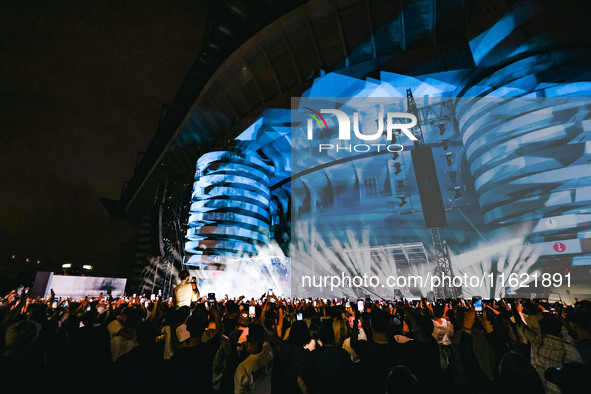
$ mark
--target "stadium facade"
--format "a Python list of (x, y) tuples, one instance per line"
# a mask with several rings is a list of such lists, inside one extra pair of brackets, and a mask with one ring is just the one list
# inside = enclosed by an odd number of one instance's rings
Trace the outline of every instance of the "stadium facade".
[[(221, 293), (259, 293), (266, 288), (296, 296), (425, 296), (434, 290), (422, 285), (302, 290), (301, 276), (372, 274), (382, 280), (389, 276), (427, 275), (447, 260), (455, 274), (484, 278), (480, 286), (463, 286), (463, 294), (490, 297), (513, 295), (562, 298), (589, 296), (591, 219), (589, 155), (591, 52), (587, 4), (534, 1), (343, 0), (298, 2), (259, 2), (274, 12), (273, 20), (259, 18), (252, 2), (232, 1), (213, 23), (202, 50), (119, 201), (103, 201), (111, 214), (151, 226), (143, 249), (137, 256), (136, 286), (170, 288), (175, 271), (186, 265), (206, 288)], [(338, 128), (335, 117), (321, 117), (320, 107), (356, 111), (363, 130), (380, 127), (380, 104), (416, 115), (422, 144), (432, 155), (445, 220), (439, 222), (428, 210), (435, 202), (426, 200), (413, 151), (419, 146), (401, 133), (381, 142), (380, 153), (363, 141), (343, 145), (325, 130)], [(526, 286), (546, 274), (553, 276), (547, 286)], [(244, 35), (239, 28), (252, 19), (258, 27)], [(314, 146), (302, 136), (312, 127), (315, 132)], [(519, 281), (506, 282), (512, 274)]]

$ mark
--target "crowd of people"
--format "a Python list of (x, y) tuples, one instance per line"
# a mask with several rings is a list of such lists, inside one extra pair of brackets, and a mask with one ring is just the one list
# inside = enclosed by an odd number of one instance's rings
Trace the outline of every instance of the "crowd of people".
[(27, 291), (13, 291), (0, 301), (0, 373), (5, 386), (12, 382), (28, 390), (59, 387), (60, 391), (99, 390), (106, 392), (289, 393), (502, 393), (567, 394), (589, 392), (587, 377), (591, 375), (591, 301), (584, 300), (572, 305), (530, 299), (482, 300), (476, 306), (472, 299), (414, 300), (285, 299), (268, 292), (259, 299), (198, 297), (186, 297), (187, 274), (182, 273), (182, 281), (171, 300), (163, 300), (157, 295), (113, 298), (105, 295), (79, 300), (30, 297)]

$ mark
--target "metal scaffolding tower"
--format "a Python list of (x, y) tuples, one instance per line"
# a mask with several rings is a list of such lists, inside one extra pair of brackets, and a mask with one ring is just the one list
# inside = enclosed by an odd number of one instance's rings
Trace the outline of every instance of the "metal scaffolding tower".
[[(454, 276), (448, 249), (447, 244), (445, 240), (443, 227), (431, 228), (431, 232), (436, 258), (437, 265), (435, 274), (442, 279), (442, 285), (434, 289), (435, 298), (458, 298), (462, 296), (462, 291), (461, 287), (455, 287), (450, 284)], [(444, 281), (443, 278), (449, 278)]]
[(407, 92), (407, 103), (408, 111), (416, 116), (417, 120), (417, 125), (412, 129), (418, 131), (412, 133), (417, 137), (418, 141), (415, 142), (415, 145), (424, 145), (424, 140), (421, 125), (421, 120), (419, 116), (419, 112), (416, 105), (411, 89), (407, 89), (406, 94)]
[[(442, 279), (441, 286), (434, 288), (434, 294), (435, 298), (457, 298), (462, 296), (462, 291), (461, 287), (454, 287), (451, 282), (454, 275), (447, 245), (443, 226), (429, 227), (430, 229), (436, 257), (436, 262), (435, 275)], [(414, 128), (418, 131), (413, 133), (419, 140), (414, 144), (417, 148), (424, 144), (424, 140), (421, 125), (427, 123), (431, 124), (445, 121), (449, 121), (449, 114), (446, 114), (444, 102), (436, 105), (432, 105), (425, 108), (418, 109), (412, 93), (412, 89), (407, 89), (407, 101), (408, 111), (417, 117), (417, 124)], [(445, 282), (442, 278), (449, 278)]]

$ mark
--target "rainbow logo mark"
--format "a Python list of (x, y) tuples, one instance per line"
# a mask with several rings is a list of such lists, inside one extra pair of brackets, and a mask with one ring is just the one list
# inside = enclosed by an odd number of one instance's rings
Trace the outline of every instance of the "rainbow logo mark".
[[(308, 112), (304, 112), (308, 115), (314, 119), (319, 126), (321, 130), (324, 130), (322, 123), (323, 123), (325, 128), (328, 129), (327, 123), (326, 122), (324, 118), (320, 113), (315, 110), (308, 107), (304, 107), (304, 109), (311, 111), (313, 113)], [(323, 120), (321, 124), (320, 120)], [(311, 122), (311, 120), (308, 121)]]

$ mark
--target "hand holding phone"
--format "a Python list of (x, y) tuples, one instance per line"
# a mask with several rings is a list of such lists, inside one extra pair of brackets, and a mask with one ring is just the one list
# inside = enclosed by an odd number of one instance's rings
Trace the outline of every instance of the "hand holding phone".
[(482, 316), (482, 300), (479, 296), (478, 298), (474, 300), (473, 304), (474, 310), (475, 308), (476, 317), (478, 317)]

